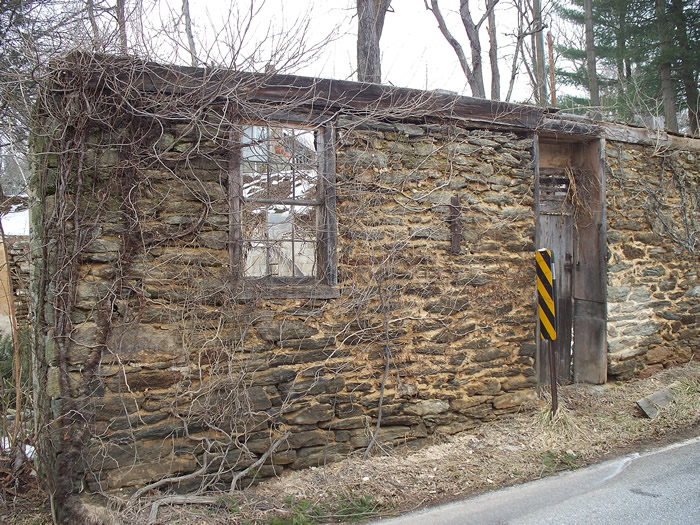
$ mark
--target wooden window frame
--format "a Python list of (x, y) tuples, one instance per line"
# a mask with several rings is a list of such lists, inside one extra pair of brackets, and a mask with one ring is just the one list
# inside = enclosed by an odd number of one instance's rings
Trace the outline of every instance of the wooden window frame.
[(242, 126), (232, 130), (228, 177), (229, 199), (229, 253), (232, 284), (237, 297), (243, 299), (268, 298), (291, 298), (324, 299), (338, 298), (340, 294), (337, 285), (337, 233), (336, 188), (335, 131), (332, 121), (313, 126), (302, 122), (273, 122), (265, 125), (298, 127), (316, 130), (316, 139), (319, 177), (318, 194), (320, 202), (317, 209), (319, 225), (316, 258), (318, 273), (317, 277), (301, 279), (269, 276), (265, 277), (244, 277), (243, 272), (243, 242), (241, 212), (243, 199), (241, 166), (242, 162)]

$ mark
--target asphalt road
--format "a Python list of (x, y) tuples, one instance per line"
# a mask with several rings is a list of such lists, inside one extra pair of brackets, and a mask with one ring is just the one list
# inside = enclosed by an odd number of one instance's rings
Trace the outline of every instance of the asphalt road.
[(692, 439), (648, 452), (632, 454), (583, 469), (485, 494), (471, 499), (414, 513), (397, 518), (377, 521), (377, 525), (486, 525), (603, 524), (664, 524), (700, 524), (700, 436)]

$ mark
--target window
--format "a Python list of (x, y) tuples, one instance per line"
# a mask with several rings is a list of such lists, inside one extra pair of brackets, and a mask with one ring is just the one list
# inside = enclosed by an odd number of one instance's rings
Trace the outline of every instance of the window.
[(332, 126), (328, 125), (315, 129), (284, 125), (248, 125), (239, 130), (233, 157), (230, 182), (232, 211), (231, 232), (231, 266), (234, 270), (234, 279), (247, 295), (257, 294), (269, 297), (336, 297), (336, 269), (335, 156)]

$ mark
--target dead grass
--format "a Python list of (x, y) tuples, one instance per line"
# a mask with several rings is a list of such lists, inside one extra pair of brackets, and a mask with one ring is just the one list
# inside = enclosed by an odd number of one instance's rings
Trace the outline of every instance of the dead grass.
[[(691, 430), (697, 434), (700, 423), (700, 363), (691, 364), (662, 371), (650, 378), (600, 386), (572, 385), (560, 389), (558, 414), (552, 419), (547, 404), (529, 407), (517, 414), (484, 424), (471, 432), (445, 438), (431, 446), (417, 451), (405, 447), (362, 461), (360, 453), (342, 462), (304, 471), (287, 473), (279, 479), (269, 480), (231, 497), (223, 498), (218, 508), (189, 505), (161, 509), (158, 523), (208, 524), (307, 524), (355, 521), (398, 514), (549, 475), (560, 470), (575, 468), (639, 447), (670, 440)], [(637, 400), (671, 384), (676, 400), (654, 420), (645, 419), (636, 405)], [(149, 508), (145, 506), (141, 511), (121, 515), (125, 523), (145, 523)]]

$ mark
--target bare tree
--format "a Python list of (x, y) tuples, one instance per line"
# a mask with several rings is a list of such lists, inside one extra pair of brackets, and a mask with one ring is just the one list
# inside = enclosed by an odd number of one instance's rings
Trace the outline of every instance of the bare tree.
[(358, 81), (363, 82), (381, 83), (381, 60), (379, 44), (383, 29), (385, 16), (390, 7), (391, 0), (357, 0), (358, 29), (357, 48), (357, 61)]
[(487, 9), (488, 22), (487, 29), (489, 37), (489, 57), (491, 68), (491, 99), (496, 100), (500, 100), (500, 74), (498, 64), (498, 49), (496, 29), (495, 9)]
[(117, 21), (119, 38), (120, 46), (120, 50), (122, 54), (126, 54), (128, 41), (127, 40), (126, 21), (125, 4), (125, 0), (117, 0), (116, 5), (116, 17)]
[(183, 0), (182, 5), (182, 11), (187, 39), (191, 60), (191, 64), (194, 68), (199, 65), (199, 61), (197, 57), (196, 48), (192, 28), (192, 22), (190, 14), (189, 0)]
[(545, 70), (546, 72), (543, 33), (544, 27), (543, 25), (541, 4), (540, 0), (533, 0), (533, 11), (535, 31), (533, 34), (535, 54), (535, 62), (536, 90), (538, 105), (545, 107), (547, 104)]
[(491, 63), (492, 80), (491, 97), (497, 99), (500, 94), (500, 76), (498, 68), (498, 55), (495, 29), (496, 25), (494, 9), (499, 0), (486, 0), (485, 12), (479, 20), (475, 23), (468, 0), (460, 0), (460, 7), (459, 14), (470, 45), (471, 63), (467, 61), (464, 51), (461, 45), (448, 28), (437, 0), (431, 0), (429, 5), (428, 0), (424, 0), (425, 8), (433, 14), (444, 37), (453, 48), (455, 52), (472, 91), (472, 96), (480, 98), (486, 98), (483, 75), (481, 42), (479, 34), (480, 29), (485, 21), (489, 20), (488, 29), (490, 46), (489, 55)]
[(584, 0), (585, 33), (586, 45), (587, 66), (589, 85), (589, 89), (591, 106), (599, 109), (600, 105), (599, 91), (596, 65), (596, 58), (594, 38), (593, 27), (592, 0)]

